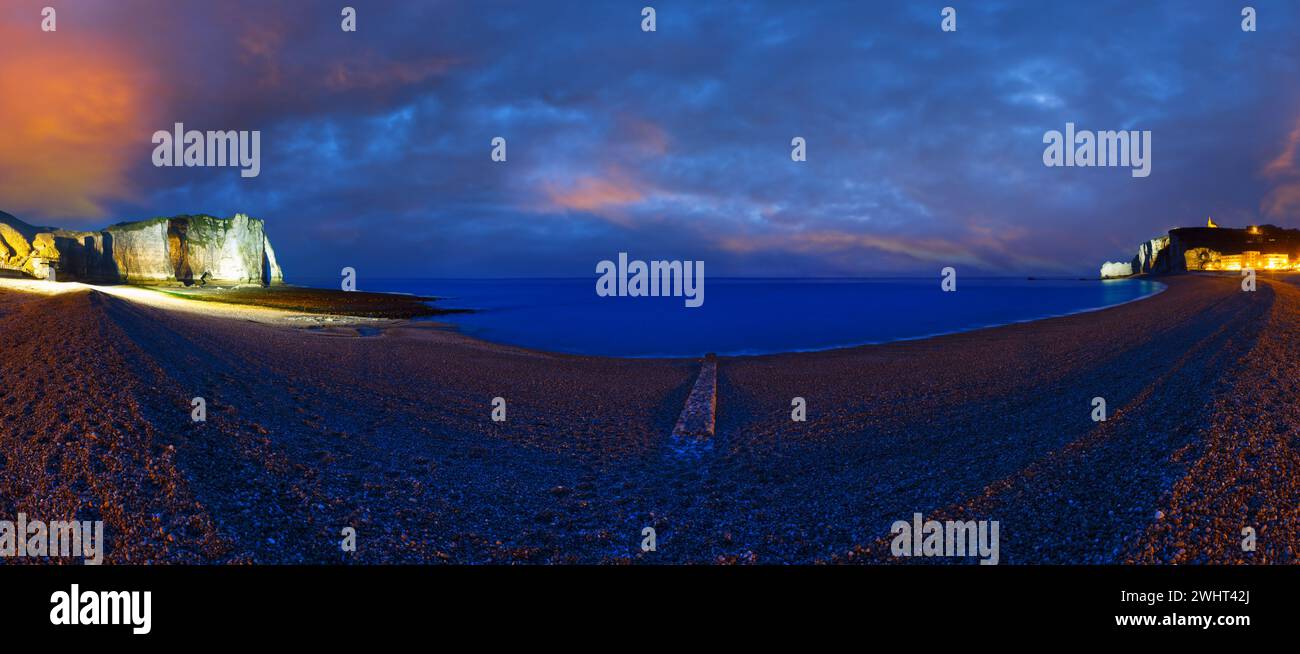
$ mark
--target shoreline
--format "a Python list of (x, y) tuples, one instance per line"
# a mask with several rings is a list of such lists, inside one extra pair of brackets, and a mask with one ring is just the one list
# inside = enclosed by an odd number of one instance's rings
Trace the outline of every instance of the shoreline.
[[(78, 282), (56, 282), (0, 277), (0, 291), (9, 290), (47, 295), (80, 291), (98, 291), (165, 309), (180, 310), (200, 315), (251, 320), (312, 331), (328, 333), (332, 329), (382, 330), (396, 328), (449, 330), (482, 344), (559, 357), (586, 357), (599, 359), (660, 361), (665, 360), (696, 361), (710, 352), (702, 352), (697, 355), (663, 354), (635, 355), (608, 355), (547, 350), (492, 340), (465, 332), (456, 323), (441, 320), (441, 316), (481, 312), (476, 309), (443, 309), (429, 306), (429, 315), (408, 316), (413, 304), (428, 306), (428, 302), (445, 298), (383, 291), (347, 293), (312, 287), (285, 285), (281, 287), (285, 292), (311, 294), (317, 306), (310, 308), (288, 308), (258, 304), (258, 296), (266, 292), (265, 288), (241, 287), (175, 288), (146, 285), (103, 285)], [(1159, 286), (1150, 293), (1114, 304), (997, 323), (992, 323), (927, 334), (874, 341), (866, 341), (803, 349), (717, 353), (719, 357), (731, 359), (829, 352), (926, 340), (1021, 324), (1026, 324), (1100, 311), (1151, 298), (1167, 290), (1167, 285), (1155, 280), (1146, 280)], [(370, 296), (377, 307), (376, 315), (361, 315), (346, 312), (350, 304), (343, 301), (359, 295)], [(255, 296), (241, 302), (224, 301), (232, 291), (241, 292)], [(1107, 281), (1070, 279), (1065, 281)]]
[[(696, 360), (708, 354), (729, 358), (770, 356), (797, 353), (811, 353), (849, 349), (928, 339), (1018, 324), (1035, 322), (1107, 309), (1150, 298), (1164, 291), (1166, 287), (1163, 283), (1153, 279), (1142, 279), (1157, 286), (1152, 292), (1133, 298), (1112, 304), (1082, 308), (1065, 312), (1045, 314), (1029, 318), (981, 324), (949, 330), (878, 340), (855, 341), (815, 347), (772, 350), (752, 350), (730, 351), (708, 350), (693, 354), (656, 353), (631, 355), (601, 354), (537, 348), (494, 340), (464, 331), (460, 325), (451, 321), (439, 321), (437, 317), (417, 318), (419, 322), (432, 322), (455, 330), (469, 337), (490, 343), (556, 355), (636, 360), (656, 360), (671, 359)], [(1069, 278), (978, 277), (973, 279), (1090, 282), (1123, 281), (1119, 280), (1092, 280)], [(885, 281), (902, 279), (916, 281), (923, 278), (808, 278), (814, 281), (858, 281), (865, 279)], [(467, 309), (450, 312), (480, 313), (491, 309)], [(734, 280), (765, 281), (769, 278), (725, 278)], [(798, 280), (802, 278), (770, 278), (772, 280)]]
[(809, 353), (854, 349), (862, 347), (882, 345), (912, 341), (921, 341), (937, 338), (1020, 324), (1025, 324), (1105, 310), (1148, 299), (1153, 297), (1167, 290), (1167, 286), (1158, 282), (1154, 282), (1160, 285), (1158, 289), (1145, 295), (1109, 305), (1081, 309), (1064, 313), (1050, 314), (1038, 317), (999, 323), (992, 323), (973, 327), (916, 336), (832, 346), (825, 348), (800, 349), (779, 351), (732, 354), (720, 354), (717, 356), (729, 358), (772, 356), (786, 354)]

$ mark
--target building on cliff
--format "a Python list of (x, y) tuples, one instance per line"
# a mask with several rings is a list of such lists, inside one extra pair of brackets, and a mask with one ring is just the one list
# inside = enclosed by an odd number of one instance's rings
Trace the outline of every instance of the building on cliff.
[[(1252, 226), (1242, 229), (1220, 227), (1210, 219), (1205, 227), (1172, 228), (1167, 234), (1139, 244), (1137, 253), (1128, 265), (1128, 274), (1159, 274), (1189, 271), (1229, 271), (1250, 268), (1258, 270), (1300, 270), (1300, 229), (1287, 229), (1269, 225)], [(1107, 262), (1102, 268), (1102, 278), (1126, 276), (1122, 264)]]
[(116, 224), (99, 231), (74, 231), (29, 225), (8, 214), (0, 212), (0, 270), (16, 271), (37, 279), (118, 283), (207, 283), (272, 285), (282, 283), (283, 276), (262, 221), (239, 213), (230, 219), (204, 215), (182, 216)]

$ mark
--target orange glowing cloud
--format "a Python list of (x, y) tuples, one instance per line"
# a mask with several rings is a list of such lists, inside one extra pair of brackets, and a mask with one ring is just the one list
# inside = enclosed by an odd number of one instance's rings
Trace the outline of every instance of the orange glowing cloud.
[(147, 157), (150, 150), (146, 98), (152, 97), (133, 59), (116, 44), (84, 37), (70, 38), (62, 32), (47, 33), (0, 23), (0, 43), (4, 43), (5, 56), (0, 57), (0, 178), (0, 208), (12, 213), (95, 218), (104, 215), (104, 201), (131, 197), (127, 171), (135, 157)]
[(610, 222), (627, 226), (631, 221), (620, 209), (645, 199), (646, 195), (639, 185), (617, 170), (611, 170), (601, 175), (583, 175), (564, 183), (547, 183), (544, 188), (549, 210), (560, 209), (593, 213)]
[(615, 206), (619, 206), (639, 201), (644, 197), (638, 190), (623, 185), (618, 182), (591, 176), (582, 176), (569, 187), (560, 191), (553, 187), (548, 189), (549, 198), (556, 205), (565, 208), (586, 211), (596, 211)]

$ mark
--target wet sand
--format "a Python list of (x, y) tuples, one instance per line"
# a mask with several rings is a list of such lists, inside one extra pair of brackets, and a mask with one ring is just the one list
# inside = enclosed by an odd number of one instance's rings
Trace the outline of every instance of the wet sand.
[[(697, 361), (612, 359), (548, 354), (478, 341), (432, 325), (399, 321), (328, 321), (295, 313), (85, 288), (47, 295), (0, 285), (0, 516), (105, 520), (109, 562), (410, 563), (553, 562), (889, 562), (889, 525), (912, 515), (1000, 520), (1002, 563), (1294, 562), (1300, 547), (1300, 410), (1295, 405), (1300, 377), (1300, 287), (1263, 279), (1256, 293), (1243, 293), (1234, 277), (1169, 277), (1166, 293), (1106, 310), (917, 341), (833, 351), (719, 359), (716, 435), (702, 447), (683, 448), (670, 435), (700, 367)], [(641, 553), (641, 529), (656, 527), (659, 551)], [(808, 422), (791, 422), (791, 398), (807, 399)], [(1258, 532), (1258, 552), (1240, 551), (1243, 526)], [(191, 398), (206, 398), (207, 422), (191, 422)], [(357, 529), (357, 552), (339, 550), (344, 526)], [(1110, 419), (1092, 422), (1092, 397), (1105, 397)], [(507, 421), (491, 420), (494, 397), (506, 399)]]

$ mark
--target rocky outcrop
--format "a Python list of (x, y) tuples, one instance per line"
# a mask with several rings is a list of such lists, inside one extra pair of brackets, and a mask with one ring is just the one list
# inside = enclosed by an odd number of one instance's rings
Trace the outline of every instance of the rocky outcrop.
[(1166, 235), (1152, 239), (1140, 244), (1139, 250), (1132, 263), (1133, 274), (1141, 273), (1164, 272), (1168, 262), (1161, 258), (1169, 256), (1166, 251), (1170, 243), (1170, 237)]
[(273, 285), (283, 283), (283, 272), (279, 265), (274, 251), (268, 238), (263, 234), (263, 242), (264, 252), (267, 263), (266, 267), (269, 278), (267, 282)]
[(1100, 269), (1100, 275), (1102, 279), (1107, 279), (1127, 277), (1133, 274), (1132, 264), (1128, 262), (1105, 262)]
[(39, 279), (137, 283), (167, 283), (278, 284), (283, 282), (283, 274), (266, 234), (263, 221), (243, 214), (226, 219), (206, 215), (180, 216), (116, 224), (98, 232), (80, 232), (30, 226), (7, 214), (0, 213), (0, 268), (16, 270)]
[[(1242, 229), (1220, 227), (1207, 220), (1207, 227), (1187, 227), (1171, 229), (1166, 235), (1141, 243), (1130, 264), (1131, 274), (1160, 274), (1184, 272), (1190, 270), (1208, 270), (1223, 269), (1221, 262), (1232, 257), (1247, 257), (1262, 256), (1261, 261), (1267, 260), (1269, 255), (1284, 255), (1289, 267), (1300, 258), (1300, 230), (1282, 228), (1270, 225), (1252, 226)], [(1102, 268), (1102, 276), (1106, 277), (1108, 272), (1117, 273), (1120, 268), (1109, 262)]]
[[(87, 252), (88, 255), (100, 254), (100, 262), (110, 264), (118, 279), (130, 283), (144, 283), (170, 281), (191, 281), (188, 275), (177, 275), (177, 269), (171, 266), (171, 254), (167, 231), (169, 219), (155, 219), (142, 222), (119, 224), (104, 230), (102, 239), (104, 246), (101, 252)], [(68, 251), (70, 257), (75, 253)]]
[(0, 269), (15, 271), (39, 278), (45, 278), (48, 274), (48, 264), (51, 258), (57, 258), (53, 240), (49, 233), (53, 229), (32, 226), (6, 213), (0, 212)]

